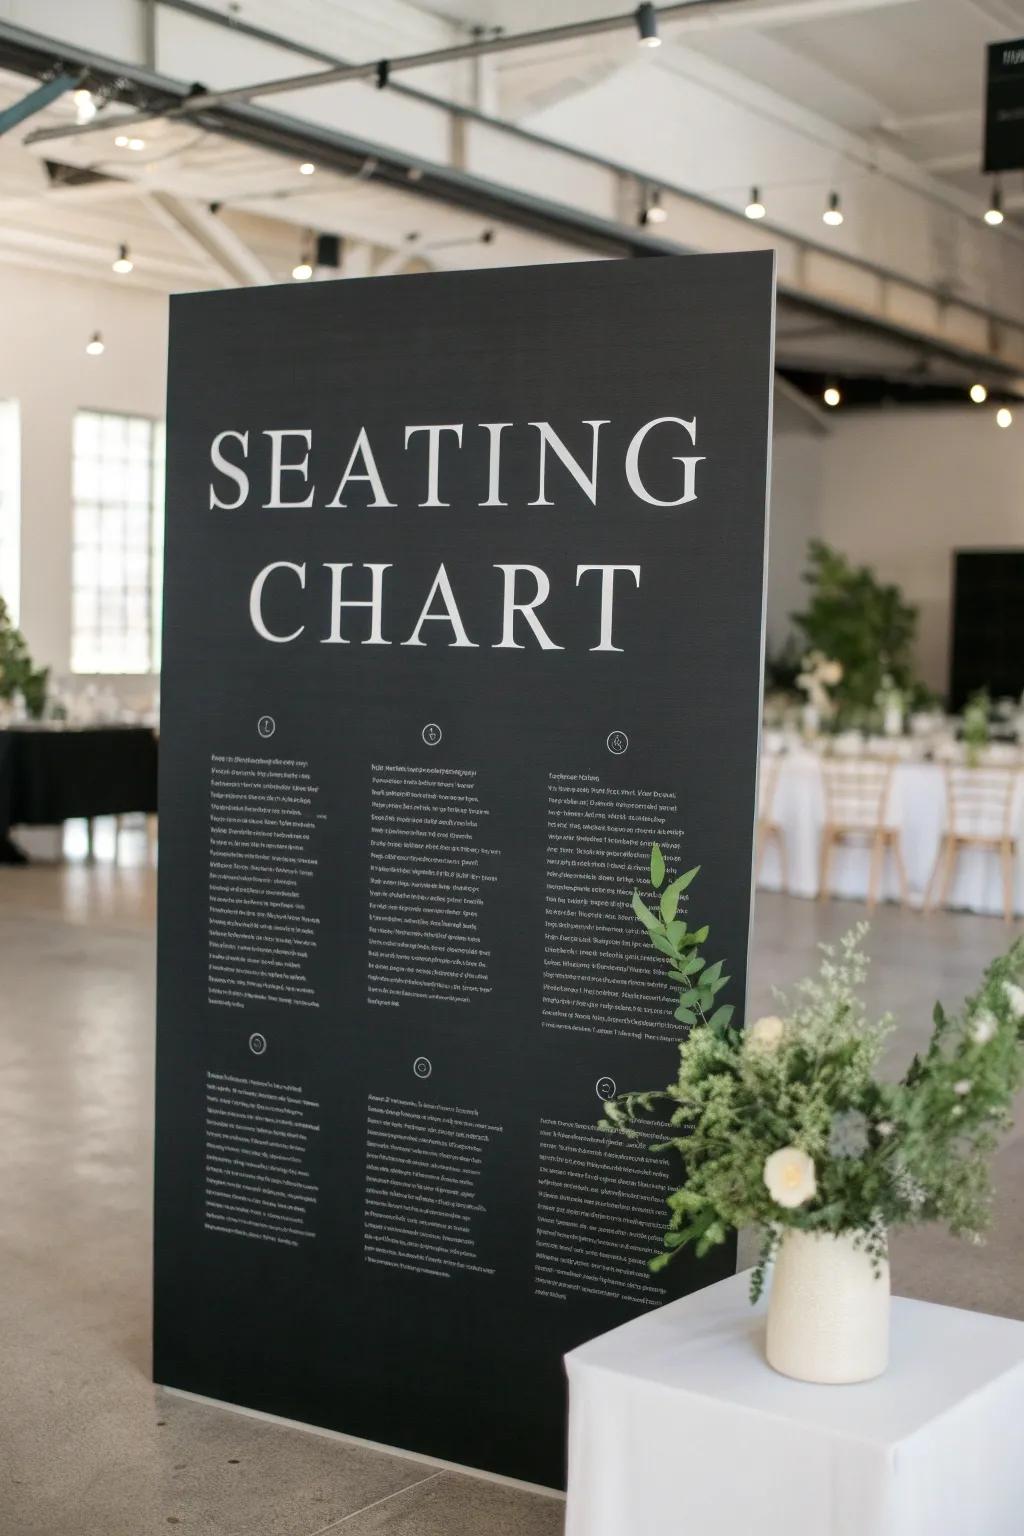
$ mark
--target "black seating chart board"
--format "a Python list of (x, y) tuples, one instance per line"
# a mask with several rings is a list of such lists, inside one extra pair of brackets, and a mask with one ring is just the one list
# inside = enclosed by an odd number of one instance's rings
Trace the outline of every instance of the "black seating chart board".
[(660, 1154), (597, 1129), (604, 1098), (675, 1075), (675, 995), (628, 906), (657, 838), (672, 869), (702, 866), (680, 910), (705, 923), (733, 981), (720, 1000), (744, 1004), (761, 683), (774, 300), (773, 254), (757, 252), (314, 283), (172, 298), (161, 741), (154, 1377), (161, 1384), (553, 1487), (562, 1479), (565, 1350), (733, 1268), (731, 1249), (651, 1275), (672, 1169)]

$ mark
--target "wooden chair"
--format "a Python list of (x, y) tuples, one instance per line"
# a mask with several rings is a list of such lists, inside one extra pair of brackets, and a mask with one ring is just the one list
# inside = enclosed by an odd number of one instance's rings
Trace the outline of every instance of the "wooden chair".
[(827, 758), (822, 761), (825, 793), (825, 821), (822, 832), (819, 885), (819, 900), (830, 895), (830, 877), (833, 852), (838, 846), (863, 845), (869, 848), (871, 856), (867, 904), (873, 910), (879, 898), (886, 857), (892, 855), (899, 883), (901, 903), (907, 904), (908, 886), (900, 842), (900, 829), (887, 824), (886, 819), (894, 762), (863, 758)]
[(981, 766), (950, 765), (946, 767), (947, 814), (946, 826), (925, 896), (924, 909), (931, 912), (939, 901), (945, 907), (951, 894), (960, 854), (964, 849), (971, 848), (998, 854), (1001, 863), (1005, 922), (1010, 923), (1014, 918), (1015, 866), (1022, 835), (1012, 827), (1014, 804), (1020, 765), (1001, 764)]
[(778, 851), (780, 871), (781, 889), (787, 893), (789, 888), (788, 855), (784, 832), (780, 822), (776, 819), (775, 808), (781, 765), (781, 759), (777, 754), (769, 758), (762, 757), (759, 779), (759, 807), (756, 837), (755, 886), (759, 884), (764, 857), (769, 845), (774, 844)]

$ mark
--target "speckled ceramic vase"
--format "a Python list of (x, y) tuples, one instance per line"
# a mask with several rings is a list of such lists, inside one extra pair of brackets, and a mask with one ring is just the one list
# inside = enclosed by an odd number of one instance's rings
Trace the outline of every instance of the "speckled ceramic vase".
[(767, 1323), (767, 1361), (776, 1371), (802, 1381), (823, 1384), (848, 1384), (874, 1379), (886, 1370), (889, 1353), (890, 1279), (887, 1261), (878, 1275), (864, 1246), (856, 1247), (852, 1235), (814, 1234), (791, 1229), (784, 1234), (773, 1269)]

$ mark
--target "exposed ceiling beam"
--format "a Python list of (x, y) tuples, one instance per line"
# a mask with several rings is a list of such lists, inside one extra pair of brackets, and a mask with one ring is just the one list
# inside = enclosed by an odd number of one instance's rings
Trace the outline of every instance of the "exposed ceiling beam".
[[(496, 32), (478, 36), (469, 41), (414, 54), (330, 66), (322, 70), (276, 78), (218, 91), (195, 91), (173, 111), (174, 116), (189, 116), (226, 105), (240, 104), (272, 95), (352, 81), (374, 81), (383, 86), (397, 73), (522, 49), (546, 46), (576, 38), (637, 29), (637, 12), (633, 11), (520, 33)], [(737, 5), (756, 10), (749, 0), (683, 0), (657, 8), (662, 21), (684, 12)], [(105, 130), (110, 124), (100, 118), (66, 131), (76, 135)], [(125, 124), (147, 120), (152, 114), (140, 112), (119, 120)], [(60, 131), (43, 129), (34, 137), (67, 136)]]
[(0, 220), (7, 220), (37, 211), (41, 203), (64, 207), (80, 207), (137, 197), (140, 189), (134, 180), (120, 178), (99, 178), (79, 184), (63, 185), (51, 182), (34, 193), (0, 200)]
[[(613, 257), (678, 255), (694, 248), (678, 239), (665, 239), (602, 214), (559, 202), (544, 193), (499, 183), (310, 121), (254, 106), (229, 105), (200, 114), (198, 126), (211, 132), (296, 159), (312, 158), (325, 168), (349, 175), (372, 162), (375, 183), (558, 241), (567, 250)], [(825, 248), (781, 230), (765, 231), (786, 255), (786, 275), (779, 283), (779, 301), (789, 312), (816, 319), (829, 317), (844, 334), (930, 356), (944, 367), (1017, 376), (1024, 353), (1024, 329), (1017, 317), (1000, 315), (972, 300), (943, 300), (923, 283), (857, 258), (828, 251), (827, 284), (816, 281), (812, 264)], [(146, 102), (151, 115), (162, 115), (187, 97), (187, 86), (123, 61), (107, 59), (81, 47), (61, 43), (63, 53), (109, 85)], [(23, 28), (0, 22), (0, 66), (39, 75), (52, 66), (54, 43)], [(707, 234), (704, 249), (724, 248), (730, 224), (743, 217), (712, 199), (683, 189), (665, 187)], [(848, 267), (852, 292), (865, 272), (878, 279), (878, 303), (870, 306), (855, 298), (843, 302), (838, 278)], [(579, 157), (618, 176), (635, 176), (635, 172), (581, 152)]]
[(911, 134), (917, 131), (944, 126), (960, 121), (978, 121), (982, 114), (981, 104), (948, 109), (906, 117), (890, 116), (884, 117), (879, 126), (886, 132), (897, 134)]
[(201, 203), (183, 199), (166, 192), (153, 192), (145, 199), (160, 221), (236, 286), (264, 285), (275, 281), (273, 274), (226, 222), (220, 219)]
[(751, 9), (724, 10), (719, 12), (698, 11), (694, 14), (685, 13), (672, 23), (671, 36), (684, 38), (692, 31), (712, 31), (743, 26), (754, 32), (837, 16), (891, 8), (898, 5), (915, 4), (921, 0), (776, 0), (776, 3), (762, 3)]
[(44, 110), (69, 90), (78, 86), (84, 77), (82, 72), (73, 74), (58, 73), (0, 112), (0, 136), (32, 116)]
[(980, 148), (969, 151), (949, 154), (926, 159), (921, 162), (924, 169), (933, 174), (947, 174), (966, 171), (974, 171), (980, 174), (982, 169), (981, 162), (982, 158)]

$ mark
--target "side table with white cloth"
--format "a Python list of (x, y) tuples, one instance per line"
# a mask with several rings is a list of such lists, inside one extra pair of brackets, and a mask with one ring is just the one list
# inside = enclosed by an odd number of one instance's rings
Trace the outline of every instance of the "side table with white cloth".
[(765, 1302), (750, 1308), (747, 1275), (738, 1275), (650, 1312), (567, 1355), (570, 1398), (567, 1536), (849, 1536), (1019, 1536), (1024, 1529), (1024, 1323), (898, 1298), (893, 1301), (891, 1365), (884, 1377), (854, 1386), (813, 1386), (775, 1374), (764, 1359)]

